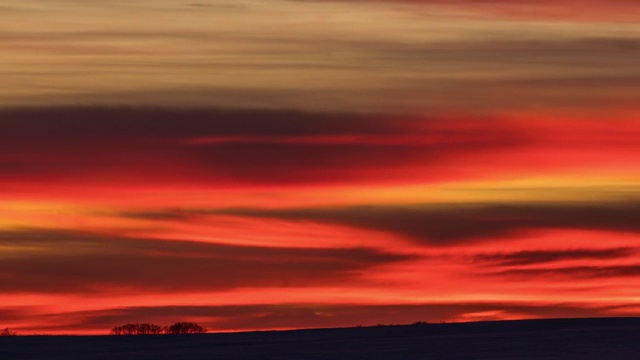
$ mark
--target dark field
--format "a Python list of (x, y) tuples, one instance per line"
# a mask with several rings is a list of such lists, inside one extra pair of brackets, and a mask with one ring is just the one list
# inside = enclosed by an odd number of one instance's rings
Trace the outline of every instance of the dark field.
[(120, 336), (24, 336), (0, 338), (0, 360), (24, 359), (123, 359), (177, 359), (181, 360), (200, 359), (452, 359), (587, 359), (640, 360), (640, 318), (607, 318), (603, 319), (561, 319), (397, 326), (383, 326), (354, 328), (194, 335)]

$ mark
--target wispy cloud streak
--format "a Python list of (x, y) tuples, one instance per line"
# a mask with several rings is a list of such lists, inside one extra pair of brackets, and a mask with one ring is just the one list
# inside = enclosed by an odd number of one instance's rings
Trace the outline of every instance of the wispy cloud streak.
[(609, 248), (607, 249), (582, 249), (546, 251), (523, 251), (508, 253), (481, 254), (474, 257), (477, 261), (499, 266), (512, 266), (533, 265), (551, 263), (566, 260), (602, 260), (628, 258), (639, 250), (631, 248)]
[(368, 206), (340, 208), (292, 209), (275, 210), (243, 209), (219, 210), (220, 213), (248, 216), (270, 217), (294, 221), (306, 221), (337, 224), (379, 230), (403, 235), (424, 243), (436, 245), (501, 238), (508, 239), (519, 234), (538, 230), (559, 228), (572, 229), (588, 229), (639, 233), (640, 226), (632, 220), (640, 216), (640, 205), (634, 201), (627, 203), (601, 204), (483, 204), (442, 206), (378, 207)]
[(57, 231), (42, 229), (0, 232), (0, 247), (3, 251), (3, 260), (0, 266), (0, 283), (4, 293), (26, 292), (55, 293), (98, 293), (113, 290), (139, 292), (160, 290), (168, 292), (207, 290), (222, 290), (243, 287), (295, 287), (330, 286), (339, 281), (345, 284), (358, 282), (361, 275), (372, 267), (412, 259), (412, 255), (396, 254), (370, 248), (319, 249), (258, 247), (149, 239), (141, 239), (95, 234), (76, 231)]

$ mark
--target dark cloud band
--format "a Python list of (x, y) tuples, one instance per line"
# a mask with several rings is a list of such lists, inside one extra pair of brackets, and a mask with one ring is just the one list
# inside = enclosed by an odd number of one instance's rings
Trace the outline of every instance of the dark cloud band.
[(345, 284), (357, 282), (362, 273), (376, 266), (410, 260), (414, 256), (387, 252), (371, 248), (328, 248), (324, 249), (263, 247), (145, 239), (100, 235), (82, 232), (43, 230), (0, 231), (0, 246), (10, 247), (11, 251), (4, 255), (0, 267), (0, 286), (5, 293), (20, 292), (59, 293), (98, 293), (120, 288), (138, 291), (160, 290), (169, 292), (190, 291), (209, 291), (248, 287), (306, 287), (331, 286), (338, 282)]
[[(438, 206), (429, 205), (419, 206), (363, 206), (328, 208), (278, 209), (239, 209), (213, 210), (209, 212), (253, 217), (274, 218), (293, 221), (305, 221), (343, 225), (392, 233), (408, 237), (422, 243), (437, 245), (445, 245), (473, 241), (506, 238), (537, 230), (558, 228), (569, 229), (584, 229), (640, 233), (640, 223), (634, 220), (640, 217), (640, 202), (622, 202), (620, 203), (565, 203), (547, 204), (543, 203), (521, 204), (482, 204)], [(177, 214), (186, 214), (177, 210)], [(196, 214), (203, 211), (195, 210)]]

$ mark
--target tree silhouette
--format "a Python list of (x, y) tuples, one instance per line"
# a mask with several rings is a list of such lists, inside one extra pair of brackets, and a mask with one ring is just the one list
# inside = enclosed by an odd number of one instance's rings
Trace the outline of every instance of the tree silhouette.
[(165, 333), (165, 327), (160, 326), (155, 324), (143, 323), (141, 324), (138, 323), (134, 324), (127, 324), (113, 328), (110, 332), (114, 335), (156, 335)]
[(0, 332), (0, 336), (16, 336), (17, 334), (18, 333), (11, 331), (9, 328), (5, 328), (4, 330)]
[(204, 333), (207, 331), (204, 327), (192, 322), (177, 322), (170, 326), (160, 326), (155, 324), (143, 323), (131, 323), (115, 327), (111, 331), (111, 335), (147, 335), (170, 334), (193, 334)]
[(207, 330), (203, 327), (195, 323), (191, 322), (177, 322), (167, 328), (167, 334), (194, 334), (205, 333)]

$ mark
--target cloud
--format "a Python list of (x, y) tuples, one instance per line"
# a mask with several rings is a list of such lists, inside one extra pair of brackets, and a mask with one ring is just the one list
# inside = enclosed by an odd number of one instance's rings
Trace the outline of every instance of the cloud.
[[(434, 110), (477, 111), (548, 109), (608, 109), (627, 104), (626, 99), (637, 98), (637, 90), (628, 82), (639, 76), (635, 64), (635, 4), (630, 1), (549, 2), (529, 1), (410, 1), (399, 7), (395, 1), (273, 1), (267, 9), (257, 0), (227, 2), (194, 8), (193, 4), (166, 1), (107, 4), (94, 2), (61, 6), (61, 0), (11, 4), (11, 16), (7, 17), (0, 54), (13, 60), (4, 65), (0, 105), (105, 104), (247, 107), (291, 108), (318, 111), (374, 112), (397, 113)], [(615, 23), (567, 20), (578, 18), (610, 19), (613, 13), (627, 19)], [(534, 84), (540, 76), (558, 80), (553, 88)], [(607, 81), (605, 90), (598, 81), (584, 82), (591, 77)], [(514, 80), (525, 84), (511, 87), (502, 83)], [(297, 21), (302, 16), (309, 21)], [(30, 20), (33, 26), (23, 26)]]
[(114, 289), (136, 293), (151, 290), (174, 292), (204, 290), (212, 291), (246, 287), (302, 287), (357, 283), (362, 273), (377, 266), (411, 260), (413, 256), (387, 252), (371, 248), (334, 248), (320, 249), (261, 247), (147, 239), (139, 239), (95, 234), (77, 231), (63, 231), (40, 229), (0, 232), (0, 247), (5, 247), (0, 264), (0, 286), (3, 292), (69, 293), (106, 292)]
[(518, 268), (501, 271), (493, 274), (495, 275), (521, 278), (533, 278), (531, 277), (544, 278), (590, 279), (589, 280), (604, 278), (617, 278), (640, 277), (640, 265), (632, 265), (595, 266), (577, 266), (550, 268)]
[[(174, 185), (239, 187), (276, 185), (426, 183), (537, 173), (542, 171), (590, 169), (597, 167), (627, 170), (635, 165), (635, 153), (640, 149), (635, 139), (640, 129), (631, 119), (620, 119), (604, 130), (598, 121), (581, 121), (533, 122), (484, 116), (404, 116), (362, 115), (263, 110), (219, 109), (77, 107), (0, 109), (3, 121), (0, 138), (0, 182), (43, 187), (42, 178), (48, 178), (47, 188), (91, 187), (96, 185), (114, 188)], [(599, 145), (596, 150), (586, 143)]]
[(192, 137), (221, 136), (283, 136), (306, 135), (361, 134), (384, 134), (394, 130), (398, 132), (404, 130), (402, 124), (390, 124), (382, 119), (373, 119), (356, 115), (302, 112), (298, 111), (252, 110), (213, 108), (199, 108), (193, 109), (162, 107), (110, 107), (79, 106), (71, 107), (11, 108), (1, 110), (3, 119), (3, 141), (14, 140), (16, 144), (26, 139), (37, 140), (47, 140), (53, 143), (64, 142), (75, 139), (80, 142), (88, 138), (118, 141), (141, 138), (150, 139), (188, 139)]
[[(298, 184), (362, 181), (417, 177), (436, 179), (458, 175), (436, 170), (450, 167), (451, 161), (480, 152), (502, 151), (527, 141), (525, 133), (494, 119), (482, 123), (464, 119), (456, 120), (423, 118), (393, 119), (389, 117), (283, 111), (204, 109), (71, 107), (67, 108), (18, 109), (0, 110), (3, 130), (0, 134), (0, 166), (9, 169), (0, 178), (37, 184), (43, 176), (59, 183), (106, 184), (124, 184), (139, 183), (156, 184), (179, 183), (223, 185), (254, 184)], [(415, 167), (417, 163), (431, 166), (433, 170), (426, 174), (423, 166)]]
[(474, 256), (475, 261), (486, 263), (497, 266), (508, 266), (531, 265), (548, 263), (566, 260), (598, 260), (619, 259), (628, 257), (636, 253), (638, 249), (630, 248), (609, 248), (607, 249), (582, 249), (560, 250), (538, 250), (484, 254)]
[(507, 238), (538, 230), (559, 228), (566, 229), (583, 229), (628, 232), (640, 232), (640, 223), (634, 220), (640, 216), (640, 204), (635, 201), (616, 203), (563, 203), (549, 204), (543, 203), (521, 204), (479, 204), (404, 206), (361, 206), (326, 208), (272, 209), (237, 209), (213, 210), (209, 212), (242, 216), (272, 218), (293, 221), (305, 221), (341, 225), (387, 232), (411, 238), (418, 242), (433, 245), (445, 245), (475, 241)]
[[(431, 9), (435, 7), (441, 11), (443, 7), (449, 10), (467, 16), (480, 16), (496, 18), (536, 19), (550, 21), (609, 21), (632, 20), (637, 17), (629, 13), (635, 4), (632, 0), (561, 0), (557, 1), (537, 0), (521, 0), (517, 2), (512, 2), (501, 0), (341, 0), (349, 2), (374, 3), (382, 3), (386, 2), (417, 5)], [(297, 1), (308, 1), (306, 0), (293, 0)]]
[(31, 307), (2, 307), (0, 304), (0, 318), (3, 322), (3, 324), (0, 324), (0, 331), (4, 329), (5, 322), (16, 322), (29, 316), (30, 316), (34, 309)]

